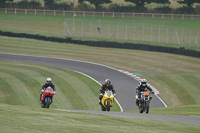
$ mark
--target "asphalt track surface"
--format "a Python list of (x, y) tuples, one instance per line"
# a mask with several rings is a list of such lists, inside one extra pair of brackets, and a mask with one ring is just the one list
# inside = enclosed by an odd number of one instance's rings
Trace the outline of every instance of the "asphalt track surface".
[[(132, 110), (136, 110), (138, 109), (136, 105), (135, 104), (135, 88), (137, 87), (138, 83), (138, 82), (131, 77), (115, 69), (103, 65), (92, 63), (67, 59), (56, 58), (48, 57), (34, 56), (24, 55), (14, 54), (0, 53), (0, 60), (3, 61), (9, 61), (26, 63), (43, 65), (57, 67), (71, 70), (80, 72), (85, 74), (91, 77), (100, 83), (104, 83), (104, 80), (107, 78), (111, 79), (112, 83), (114, 86), (116, 90), (116, 94), (117, 94), (116, 98), (124, 111)], [(89, 111), (72, 111), (71, 109), (71, 112), (81, 112), (97, 114), (102, 114), (121, 117), (132, 117), (137, 118), (152, 119), (165, 120), (176, 121), (180, 122), (200, 125), (200, 117), (190, 116), (182, 116), (160, 115), (155, 115), (151, 114), (145, 115), (137, 113), (115, 112), (111, 112)], [(159, 98), (153, 95), (153, 97), (151, 101), (151, 108), (154, 108), (165, 107), (163, 103), (159, 100)], [(62, 110), (65, 111), (70, 111), (68, 110)], [(98, 98), (97, 100), (97, 105), (98, 103)], [(101, 88), (97, 88), (95, 89), (99, 89)]]

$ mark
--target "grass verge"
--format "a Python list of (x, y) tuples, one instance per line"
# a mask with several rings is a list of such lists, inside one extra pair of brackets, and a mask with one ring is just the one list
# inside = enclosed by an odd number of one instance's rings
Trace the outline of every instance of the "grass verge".
[[(56, 94), (54, 97), (54, 101), (50, 108), (66, 109), (85, 110), (100, 110), (100, 106), (98, 105), (98, 101), (99, 91), (100, 85), (94, 81), (85, 76), (78, 73), (63, 69), (56, 68), (47, 66), (33, 65), (21, 63), (7, 62), (1, 61), (0, 64), (0, 103), (3, 103), (13, 105), (17, 105), (33, 107), (40, 107), (40, 103), (39, 99), (40, 93), (40, 89), (46, 80), (47, 77), (52, 77), (53, 82), (56, 86)], [(114, 111), (120, 111), (118, 106), (115, 102), (111, 110)]]
[[(196, 116), (200, 116), (200, 111), (199, 113), (200, 107), (200, 105), (186, 105), (184, 106), (169, 107), (167, 108), (151, 108), (149, 112), (152, 114), (158, 114), (173, 115), (187, 115)], [(140, 111), (133, 110), (135, 111), (126, 111), (129, 112), (137, 113)]]
[(141, 132), (153, 133), (166, 132), (175, 133), (179, 132), (186, 133), (190, 132), (191, 133), (200, 131), (200, 127), (197, 125), (186, 124), (175, 122), (152, 120), (133, 118), (128, 118), (114, 117), (103, 115), (97, 115), (81, 113), (65, 112), (60, 111), (56, 111), (52, 109), (43, 109), (33, 108), (21, 106), (13, 106), (5, 104), (0, 104), (0, 124), (1, 132), (6, 132), (25, 133), (30, 132), (28, 133), (35, 132), (49, 132), (53, 133), (58, 132), (80, 133), (97, 132), (102, 132), (102, 130), (106, 130), (108, 132), (129, 133), (143, 131)]

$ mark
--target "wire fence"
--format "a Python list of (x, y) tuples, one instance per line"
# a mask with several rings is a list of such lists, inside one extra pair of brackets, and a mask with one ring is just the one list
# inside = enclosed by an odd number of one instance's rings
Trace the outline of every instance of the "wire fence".
[(128, 23), (108, 22), (110, 21), (106, 22), (105, 21), (101, 22), (101, 20), (97, 21), (84, 20), (84, 21), (77, 20), (75, 19), (69, 20), (65, 19), (64, 26), (65, 36), (82, 37), (98, 38), (105, 39), (127, 40), (132, 40), (130, 41), (135, 42), (140, 41), (145, 42), (159, 43), (182, 46), (196, 47), (200, 47), (200, 30), (196, 29), (182, 28), (173, 27), (157, 25), (137, 24), (132, 23)]
[(87, 17), (85, 16), (98, 17), (104, 17), (121, 18), (148, 18), (157, 19), (155, 18), (164, 19), (179, 19), (186, 20), (184, 19), (196, 20), (200, 20), (200, 15), (188, 14), (168, 14), (150, 13), (134, 13), (116, 12), (104, 12), (86, 11), (70, 11), (54, 10), (36, 9), (22, 9), (4, 8), (0, 8), (0, 13), (5, 13), (5, 14), (9, 13), (16, 14), (26, 14), (43, 15), (55, 15), (53, 16), (60, 15), (65, 16), (69, 15), (72, 16), (75, 14), (77, 15), (75, 16), (80, 16)]

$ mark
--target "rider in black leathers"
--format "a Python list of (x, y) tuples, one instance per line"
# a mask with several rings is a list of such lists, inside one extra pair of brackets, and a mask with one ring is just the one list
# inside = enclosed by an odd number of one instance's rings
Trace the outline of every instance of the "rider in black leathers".
[(52, 82), (52, 79), (51, 78), (47, 78), (45, 85), (44, 83), (41, 89), (40, 99), (41, 101), (41, 97), (47, 87), (50, 87), (54, 90), (52, 91), (56, 91), (55, 86)]
[(112, 91), (114, 96), (115, 96), (115, 90), (112, 84), (111, 83), (111, 82), (108, 78), (107, 80), (106, 78), (105, 83), (104, 85), (103, 83), (100, 89), (99, 103), (100, 106), (101, 104), (101, 99), (102, 99), (104, 94), (106, 90), (111, 90)]
[[(147, 80), (146, 79), (142, 79), (142, 80), (139, 85), (138, 85), (136, 89), (136, 93), (138, 97), (136, 100), (136, 105), (139, 106), (139, 102), (141, 99), (140, 100), (141, 96), (140, 94), (142, 93), (140, 92), (144, 92), (147, 88), (153, 95), (154, 93), (154, 92), (147, 83)], [(150, 99), (151, 101), (152, 97), (150, 94)]]

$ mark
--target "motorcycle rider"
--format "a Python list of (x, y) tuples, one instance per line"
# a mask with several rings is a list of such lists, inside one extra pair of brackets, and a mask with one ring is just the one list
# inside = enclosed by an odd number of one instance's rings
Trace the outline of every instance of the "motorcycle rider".
[[(153, 95), (154, 93), (154, 92), (147, 83), (147, 80), (146, 79), (142, 79), (142, 80), (139, 84), (136, 89), (136, 94), (138, 98), (136, 100), (136, 105), (139, 106), (139, 102), (141, 97), (141, 92), (147, 91), (145, 90), (148, 89)], [(150, 94), (150, 99), (151, 101), (152, 97)]]
[(108, 90), (112, 91), (114, 96), (116, 95), (115, 92), (115, 90), (112, 84), (111, 83), (110, 79), (106, 79), (104, 85), (103, 83), (100, 89), (99, 103), (99, 105), (103, 105), (101, 103), (101, 99), (102, 99), (104, 94), (106, 90)]
[(40, 100), (41, 102), (41, 97), (47, 87), (51, 87), (55, 93), (55, 90), (56, 92), (55, 86), (52, 82), (52, 79), (51, 78), (47, 78), (46, 81), (45, 85), (44, 83), (41, 89)]

